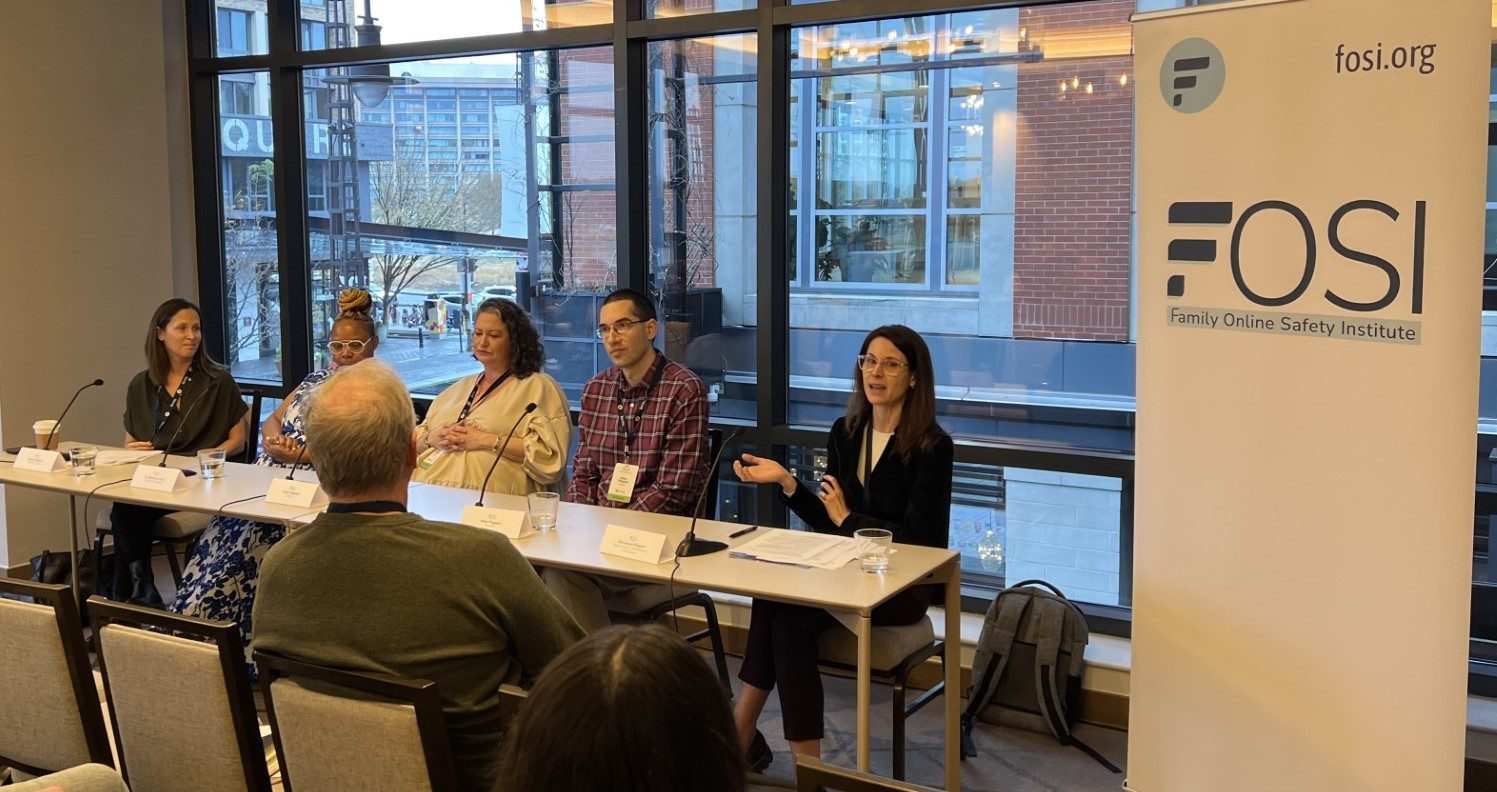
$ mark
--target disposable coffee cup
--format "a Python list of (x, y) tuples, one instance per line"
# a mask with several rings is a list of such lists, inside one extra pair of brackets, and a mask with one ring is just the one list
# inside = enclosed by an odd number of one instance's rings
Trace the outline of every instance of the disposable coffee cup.
[(57, 450), (60, 437), (56, 431), (58, 423), (56, 420), (41, 420), (34, 422), (33, 427), (35, 438), (35, 445), (38, 449), (49, 450)]

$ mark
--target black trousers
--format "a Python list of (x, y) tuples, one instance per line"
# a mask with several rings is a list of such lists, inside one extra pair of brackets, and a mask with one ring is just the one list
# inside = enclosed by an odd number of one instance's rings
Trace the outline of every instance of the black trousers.
[(154, 579), (151, 573), (150, 561), (154, 523), (170, 511), (153, 507), (117, 502), (112, 506), (111, 519), (115, 550), (114, 577), (114, 598), (119, 601), (130, 601), (132, 597), (132, 566), (136, 576), (145, 575), (142, 584), (154, 587)]
[[(739, 675), (741, 681), (764, 690), (778, 689), (785, 737), (788, 741), (820, 740), (824, 733), (824, 694), (818, 664), (818, 639), (823, 631), (839, 624), (835, 617), (822, 609), (754, 599), (746, 647)], [(913, 624), (925, 616), (931, 597), (928, 586), (904, 591), (873, 611), (872, 624), (880, 626), (899, 626)]]

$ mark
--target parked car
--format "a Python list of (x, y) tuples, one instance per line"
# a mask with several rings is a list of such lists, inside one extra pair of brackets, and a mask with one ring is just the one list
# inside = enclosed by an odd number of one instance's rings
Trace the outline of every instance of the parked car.
[(475, 297), (478, 302), (495, 297), (502, 298), (513, 302), (516, 301), (517, 293), (515, 288), (511, 286), (491, 286), (480, 291)]

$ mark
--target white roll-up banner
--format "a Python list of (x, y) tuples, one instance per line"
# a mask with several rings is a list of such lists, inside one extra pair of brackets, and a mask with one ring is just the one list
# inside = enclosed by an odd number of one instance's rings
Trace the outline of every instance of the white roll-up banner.
[(1138, 413), (1128, 788), (1137, 792), (1459, 790), (1463, 773), (1491, 29), (1490, 0), (1247, 0), (1136, 16), (1138, 264)]

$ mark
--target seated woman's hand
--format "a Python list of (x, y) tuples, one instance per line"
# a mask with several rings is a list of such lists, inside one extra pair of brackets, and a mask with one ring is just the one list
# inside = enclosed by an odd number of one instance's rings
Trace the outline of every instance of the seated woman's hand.
[(285, 463), (294, 463), (301, 457), (304, 445), (285, 435), (278, 435), (273, 437), (266, 438), (264, 443), (267, 454), (277, 461)]
[(448, 452), (461, 451), (462, 447), (457, 443), (456, 432), (463, 427), (455, 423), (448, 423), (437, 426), (429, 433), (427, 441), (430, 446)]
[(823, 475), (821, 482), (819, 497), (826, 509), (829, 518), (835, 524), (840, 527), (850, 513), (841, 485), (835, 476), (829, 475)]
[(740, 460), (734, 460), (733, 469), (741, 481), (752, 483), (769, 484), (779, 484), (788, 495), (795, 490), (795, 480), (778, 461), (743, 453)]

